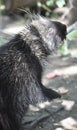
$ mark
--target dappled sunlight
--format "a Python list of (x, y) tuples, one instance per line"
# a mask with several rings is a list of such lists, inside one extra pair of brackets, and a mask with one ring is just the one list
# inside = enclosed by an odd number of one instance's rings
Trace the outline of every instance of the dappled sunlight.
[(5, 6), (4, 5), (0, 5), (0, 9), (1, 11), (5, 9)]
[(73, 75), (77, 74), (77, 70), (76, 72), (77, 68), (77, 65), (73, 65), (73, 66), (62, 68), (64, 69), (60, 69), (60, 72), (64, 75)]
[(31, 105), (30, 103), (29, 108), (31, 111), (39, 111), (41, 109), (45, 108), (50, 105), (51, 105), (51, 103), (47, 101), (45, 102), (43, 102), (36, 105)]
[(51, 126), (52, 129), (50, 130), (77, 130), (77, 58), (74, 56), (76, 56), (76, 52), (73, 52), (71, 56), (63, 57), (59, 57), (55, 58), (55, 56), (54, 56), (49, 59), (49, 63), (48, 67), (49, 67), (45, 72), (43, 76), (43, 80), (42, 81), (44, 85), (58, 92), (62, 95), (62, 97), (59, 101), (61, 102), (58, 102), (58, 99), (57, 99), (51, 102), (54, 102), (52, 103), (51, 104), (51, 111), (52, 111), (58, 108), (60, 105), (64, 107), (64, 110), (61, 111), (50, 118), (51, 120), (55, 120), (53, 122), (51, 121), (53, 125), (54, 126)]
[(15, 27), (17, 26), (13, 27), (11, 27), (4, 29), (3, 28), (3, 33), (11, 34), (15, 34), (20, 32), (24, 27), (22, 26)]
[(77, 130), (77, 121), (72, 117), (68, 117), (62, 120), (57, 124), (53, 124), (57, 126), (62, 126), (62, 128), (65, 128), (63, 129), (59, 128), (61, 129), (56, 128), (55, 130)]
[(61, 86), (60, 88), (59, 86), (58, 92), (61, 94), (65, 94), (69, 92), (69, 90), (63, 86)]
[(50, 112), (54, 111), (55, 113), (55, 111), (58, 107), (63, 106), (65, 107), (63, 103), (62, 105), (63, 101), (64, 100), (58, 99), (53, 99), (55, 100), (42, 102), (35, 104), (37, 105), (31, 105), (30, 103), (29, 108), (30, 111), (34, 111), (47, 110), (45, 111), (49, 110)]
[(75, 103), (75, 101), (67, 100), (63, 100), (62, 105), (66, 108), (64, 109), (69, 111), (70, 109), (71, 111)]
[[(68, 55), (64, 55), (64, 50), (59, 50), (57, 54), (53, 54), (50, 56), (49, 57), (48, 62), (50, 62), (46, 64), (46, 69), (44, 69), (45, 73), (42, 80), (43, 84), (48, 88), (50, 88), (60, 93), (61, 94), (61, 98), (59, 100), (58, 98), (53, 100), (50, 102), (42, 102), (38, 104), (34, 105), (30, 104), (29, 107), (28, 111), (25, 115), (25, 112), (22, 120), (22, 124), (25, 124), (31, 126), (31, 129), (27, 129), (29, 130), (33, 130), (32, 129), (32, 126), (34, 122), (36, 124), (34, 128), (33, 129), (38, 130), (77, 130), (77, 39), (75, 44), (73, 41), (69, 41), (67, 51)], [(1, 5), (0, 8), (1, 12), (0, 19), (0, 32), (1, 34), (0, 39), (1, 45), (5, 43), (13, 36), (21, 31), (24, 27), (28, 17), (30, 17), (32, 18), (31, 14), (32, 12), (36, 12), (37, 9), (41, 14), (42, 9), (44, 14), (45, 6), (43, 11), (43, 6), (41, 11), (41, 6), (34, 7), (34, 8), (38, 8), (33, 11), (34, 9), (33, 8), (28, 10), (28, 7), (24, 16), (23, 18), (23, 13), (21, 13), (21, 15), (16, 14), (19, 12), (14, 13), (14, 15), (10, 15), (13, 17), (11, 17), (7, 15), (1, 15), (6, 13), (2, 10), (6, 9), (4, 5)], [(46, 11), (47, 12), (51, 15), (54, 17), (53, 11), (54, 12), (56, 8), (52, 6), (52, 7), (47, 6)], [(47, 0), (49, 3), (49, 1), (52, 3), (53, 0)], [(59, 18), (61, 14), (62, 12), (59, 12)], [(11, 0), (8, 2), (13, 1), (14, 4), (14, 1), (16, 0)], [(51, 10), (51, 12), (49, 11), (47, 11), (49, 7), (50, 11)], [(55, 5), (57, 8), (58, 9), (57, 5), (55, 3)], [(63, 20), (63, 22), (66, 22), (66, 20)], [(58, 109), (62, 107), (64, 109)], [(28, 1), (30, 0), (25, 0), (25, 2)], [(64, 12), (65, 12), (66, 15), (66, 9)], [(27, 12), (27, 11), (31, 11), (31, 13), (30, 12)], [(59, 9), (61, 10), (61, 6)], [(8, 1), (8, 0), (4, 0), (6, 1)], [(57, 1), (61, 2), (58, 0), (57, 0)], [(58, 16), (57, 19), (58, 21)], [(67, 29), (68, 31), (68, 26)], [(21, 1), (23, 0), (19, 0)], [(47, 68), (47, 72), (46, 70)]]
[(58, 127), (60, 128), (56, 128), (55, 130), (66, 130), (64, 128)]
[(71, 57), (76, 58), (77, 58), (77, 48), (73, 48), (75, 49), (70, 50)]
[(45, 77), (50, 78), (54, 78), (60, 76), (68, 75), (72, 75), (77, 74), (77, 70), (76, 72), (77, 69), (77, 65), (73, 65), (71, 66), (58, 69), (55, 70), (50, 73)]

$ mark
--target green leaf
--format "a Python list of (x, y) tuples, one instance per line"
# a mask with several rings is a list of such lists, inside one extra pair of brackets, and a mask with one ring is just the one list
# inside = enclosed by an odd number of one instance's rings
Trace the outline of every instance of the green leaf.
[(51, 7), (52, 6), (54, 5), (54, 1), (52, 0), (47, 0), (46, 3), (46, 5)]
[(73, 31), (68, 34), (67, 33), (67, 38), (68, 40), (72, 40), (77, 37), (77, 29)]
[(56, 5), (60, 8), (64, 6), (65, 4), (65, 0), (56, 0)]
[(63, 45), (65, 44), (61, 45), (59, 49), (63, 51), (65, 50), (65, 45)]
[(41, 7), (42, 6), (41, 2), (38, 1), (37, 4), (38, 7)]
[(51, 14), (47, 11), (46, 11), (45, 16), (49, 17), (48, 16)]

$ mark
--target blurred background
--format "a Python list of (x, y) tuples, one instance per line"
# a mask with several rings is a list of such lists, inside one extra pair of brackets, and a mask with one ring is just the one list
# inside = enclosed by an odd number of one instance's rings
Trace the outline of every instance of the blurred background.
[[(58, 53), (54, 56), (49, 57), (49, 62), (48, 69), (46, 69), (43, 75), (43, 83), (47, 86), (52, 88), (55, 89), (61, 93), (63, 97), (62, 100), (62, 105), (65, 105), (66, 109), (66, 111), (60, 112), (60, 114), (55, 116), (52, 121), (52, 117), (41, 125), (40, 128), (40, 130), (44, 127), (44, 129), (42, 130), (51, 130), (49, 129), (56, 130), (77, 130), (77, 0), (0, 0), (0, 46), (4, 44), (9, 41), (12, 37), (23, 29), (25, 25), (28, 21), (31, 16), (32, 13), (39, 14), (46, 17), (51, 18), (49, 19), (59, 21), (67, 25), (67, 37), (65, 42), (63, 46), (61, 46)], [(53, 124), (51, 129), (51, 123)], [(56, 121), (57, 125), (55, 123)]]
[(0, 45), (1, 45), (5, 43), (12, 37), (17, 33), (21, 31), (27, 22), (31, 15), (29, 14), (32, 13), (39, 14), (46, 17), (49, 17), (50, 19), (59, 21), (67, 25), (67, 33), (68, 31), (67, 39), (66, 43), (60, 48), (61, 52), (65, 55), (68, 55), (68, 47), (69, 49), (71, 45), (72, 47), (72, 41), (75, 41), (73, 42), (76, 48), (77, 44), (76, 46), (77, 38), (77, 0), (0, 0)]
[[(77, 0), (0, 0), (0, 31), (2, 36), (0, 38), (0, 44), (4, 43), (4, 38), (2, 38), (4, 34), (5, 35), (6, 33), (5, 39), (6, 39), (8, 34), (9, 38), (11, 35), (12, 37), (14, 33), (15, 34), (19, 32), (24, 26), (26, 22), (30, 17), (30, 14), (25, 12), (29, 12), (42, 15), (46, 17), (48, 17), (53, 20), (56, 20), (62, 22), (68, 26), (73, 25), (71, 24), (75, 23), (74, 26), (68, 29), (68, 33), (69, 32), (77, 28), (77, 24), (75, 22), (77, 21)], [(74, 32), (75, 34), (73, 35), (76, 35), (77, 31), (76, 33)]]

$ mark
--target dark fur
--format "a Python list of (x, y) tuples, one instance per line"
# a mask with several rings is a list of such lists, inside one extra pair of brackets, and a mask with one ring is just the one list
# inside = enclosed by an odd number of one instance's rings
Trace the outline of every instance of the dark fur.
[(0, 48), (0, 126), (0, 130), (24, 130), (23, 127), (22, 121), (28, 108), (29, 104), (36, 104), (47, 100), (51, 100), (55, 98), (60, 97), (60, 95), (54, 91), (43, 86), (41, 82), (42, 65), (43, 67), (44, 65), (44, 61), (48, 55), (62, 44), (63, 41), (66, 36), (66, 29), (65, 25), (62, 24), (57, 22), (53, 22), (48, 19), (42, 18), (43, 17), (39, 17), (34, 20), (27, 26), (25, 28), (21, 33), (16, 35), (10, 42)]

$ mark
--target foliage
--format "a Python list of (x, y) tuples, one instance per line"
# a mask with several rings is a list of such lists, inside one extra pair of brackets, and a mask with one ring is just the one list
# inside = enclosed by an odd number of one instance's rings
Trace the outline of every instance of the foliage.
[(76, 29), (71, 32), (67, 34), (67, 38), (68, 40), (72, 40), (77, 37), (77, 29)]
[(65, 0), (56, 0), (56, 4), (59, 8), (64, 6), (65, 4)]
[[(66, 4), (65, 0), (46, 0), (46, 2), (44, 4), (39, 1), (37, 2), (37, 6), (45, 11), (45, 15), (51, 17), (55, 17), (56, 15), (53, 10), (56, 8), (60, 8), (64, 6)], [(51, 14), (52, 14), (52, 15), (51, 16)]]
[(67, 34), (65, 43), (60, 47), (60, 50), (63, 51), (64, 55), (67, 55), (68, 53), (68, 39), (70, 41), (75, 39), (76, 37), (77, 39), (77, 29), (74, 30)]
[(4, 4), (3, 3), (3, 0), (0, 0), (0, 5)]
[[(56, 18), (58, 17), (56, 13), (54, 13), (54, 9), (57, 8), (61, 8), (66, 5), (67, 0), (45, 0), (47, 1), (43, 4), (40, 2), (37, 3), (37, 6), (44, 9), (45, 11), (45, 15), (49, 17)], [(65, 44), (61, 46), (60, 49), (60, 50), (64, 51), (67, 50), (68, 46), (68, 40), (72, 40), (77, 37), (77, 29), (75, 30), (74, 30), (71, 32), (67, 34), (65, 43), (63, 43)]]

